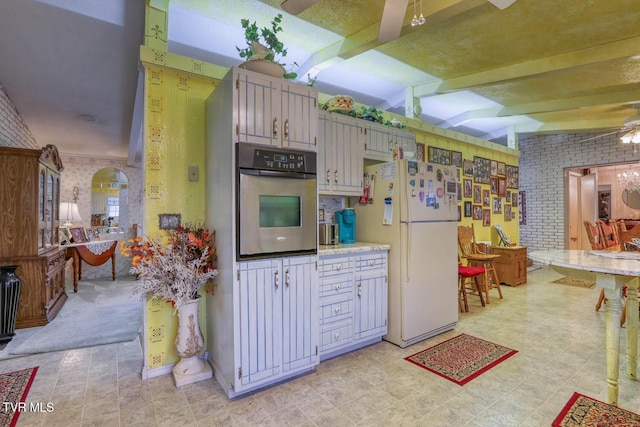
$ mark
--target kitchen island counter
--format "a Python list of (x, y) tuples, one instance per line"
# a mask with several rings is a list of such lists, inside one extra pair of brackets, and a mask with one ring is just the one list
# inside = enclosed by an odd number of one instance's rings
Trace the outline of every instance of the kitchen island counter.
[(386, 251), (390, 250), (390, 245), (386, 244), (367, 242), (356, 242), (352, 244), (324, 245), (319, 245), (318, 254), (320, 256), (341, 255), (361, 252), (380, 251)]

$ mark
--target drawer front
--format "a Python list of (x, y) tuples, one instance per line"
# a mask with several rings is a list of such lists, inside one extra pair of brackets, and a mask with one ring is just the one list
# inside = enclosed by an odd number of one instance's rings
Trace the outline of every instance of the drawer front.
[(343, 274), (348, 274), (353, 272), (353, 258), (349, 257), (339, 257), (335, 258), (320, 259), (319, 264), (319, 276), (322, 278), (326, 277), (330, 277)]
[(349, 343), (353, 337), (353, 323), (339, 323), (332, 327), (322, 328), (321, 333), (320, 342), (321, 350), (325, 350), (340, 346), (340, 345)]
[(363, 255), (356, 257), (355, 264), (356, 271), (359, 272), (369, 270), (382, 269), (386, 269), (386, 262), (387, 256), (386, 252), (379, 252), (370, 254)]
[(353, 297), (349, 294), (345, 294), (335, 297), (326, 297), (321, 299), (320, 314), (320, 320), (323, 325), (329, 323), (347, 319), (352, 317), (353, 311)]
[(354, 280), (352, 275), (343, 276), (333, 277), (328, 279), (324, 277), (320, 282), (320, 298), (323, 298), (338, 295), (347, 295), (352, 296), (354, 287)]

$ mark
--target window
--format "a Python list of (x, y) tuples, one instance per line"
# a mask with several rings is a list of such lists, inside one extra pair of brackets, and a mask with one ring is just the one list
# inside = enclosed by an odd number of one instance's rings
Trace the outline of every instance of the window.
[(110, 217), (118, 217), (119, 215), (119, 198), (117, 197), (107, 197), (107, 216)]

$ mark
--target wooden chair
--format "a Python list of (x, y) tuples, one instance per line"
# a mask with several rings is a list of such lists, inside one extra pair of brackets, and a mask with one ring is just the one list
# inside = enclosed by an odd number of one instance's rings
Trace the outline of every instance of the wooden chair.
[(479, 249), (475, 239), (474, 227), (472, 222), (471, 226), (458, 226), (458, 239), (461, 257), (466, 259), (469, 266), (485, 268), (482, 283), (482, 290), (485, 294), (485, 300), (488, 305), (490, 302), (489, 290), (493, 289), (497, 289), (499, 293), (500, 299), (504, 299), (500, 288), (500, 284), (495, 267), (494, 260), (501, 255), (488, 254), (482, 253)]
[(460, 311), (469, 312), (468, 300), (467, 295), (475, 295), (479, 296), (482, 306), (485, 307), (485, 303), (478, 279), (479, 276), (484, 276), (486, 271), (485, 268), (480, 267), (466, 266), (458, 264), (459, 290), (459, 301)]
[(611, 220), (609, 224), (602, 220), (597, 220), (596, 225), (600, 233), (603, 249), (612, 250), (621, 250), (620, 235), (615, 221)]
[(598, 227), (587, 220), (583, 221), (583, 222), (587, 236), (591, 246), (595, 250), (602, 250), (604, 247), (601, 234), (600, 236), (600, 231)]

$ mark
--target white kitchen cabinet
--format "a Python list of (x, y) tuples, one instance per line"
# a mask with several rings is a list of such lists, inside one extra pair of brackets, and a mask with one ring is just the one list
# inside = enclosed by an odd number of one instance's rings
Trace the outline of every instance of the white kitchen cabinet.
[(387, 302), (388, 298), (387, 287), (387, 252), (376, 252), (356, 257), (355, 289), (356, 293), (355, 304), (355, 318), (357, 322), (355, 326), (355, 339), (365, 339), (369, 337), (377, 337), (387, 334)]
[(279, 147), (285, 147), (309, 151), (316, 151), (317, 141), (317, 90), (311, 87), (241, 69), (234, 69), (235, 93), (235, 121), (236, 128), (234, 142), (246, 142)]
[(325, 111), (318, 111), (318, 190), (321, 195), (334, 195), (357, 196), (361, 195), (362, 189), (364, 148), (364, 133), (362, 121), (349, 116), (337, 113), (329, 113)]
[(398, 147), (402, 147), (405, 152), (416, 152), (416, 137), (414, 133), (397, 128), (391, 127), (377, 123), (366, 121), (364, 128), (365, 134), (364, 138), (365, 146), (364, 158), (382, 161), (392, 161), (393, 157), (392, 153), (394, 148)]
[(272, 383), (313, 367), (318, 364), (318, 298), (316, 264), (316, 256), (304, 256), (284, 258), (238, 262), (238, 287), (237, 310), (238, 322), (237, 381), (234, 386), (234, 392), (239, 393)]
[(324, 359), (336, 356), (379, 341), (387, 333), (387, 251), (372, 251), (353, 254), (320, 256), (319, 266), (320, 294), (320, 358)]

